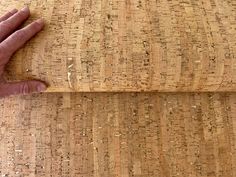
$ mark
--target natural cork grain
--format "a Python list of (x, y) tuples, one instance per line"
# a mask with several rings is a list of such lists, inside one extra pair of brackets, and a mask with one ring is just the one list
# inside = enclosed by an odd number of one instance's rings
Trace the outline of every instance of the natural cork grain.
[(127, 93), (112, 94), (96, 93), (84, 94), (76, 93), (54, 94), (50, 93), (36, 96), (14, 97), (0, 100), (0, 176), (4, 177), (213, 177), (217, 176), (224, 177), (236, 177), (236, 94), (179, 94)]
[(138, 91), (180, 92), (225, 91), (236, 91), (236, 0), (230, 0), (103, 0), (69, 0), (65, 1), (59, 0), (0, 0), (0, 12), (3, 13), (15, 7), (20, 8), (27, 4), (32, 12), (32, 20), (41, 17), (45, 18), (46, 24), (45, 30), (29, 43), (13, 57), (8, 69), (10, 73), (9, 77), (18, 79), (35, 78), (44, 80), (50, 84), (49, 92), (110, 92), (115, 91), (119, 92)]
[[(27, 24), (38, 18), (43, 17), (46, 23), (45, 29), (14, 56), (8, 66), (8, 79), (19, 79), (36, 78), (48, 82), (50, 86), (47, 92), (65, 92), (63, 93), (47, 93), (29, 96), (19, 96), (0, 99), (0, 177), (217, 177), (236, 177), (236, 92), (236, 52), (236, 0), (230, 0), (41, 0), (0, 0), (0, 14), (15, 8), (21, 8), (26, 5), (30, 7), (32, 15)], [(122, 93), (97, 93), (99, 92), (124, 92)], [(74, 93), (76, 92), (97, 92), (95, 93)], [(174, 93), (156, 93), (158, 92), (176, 92)], [(136, 93), (143, 90), (147, 93)]]

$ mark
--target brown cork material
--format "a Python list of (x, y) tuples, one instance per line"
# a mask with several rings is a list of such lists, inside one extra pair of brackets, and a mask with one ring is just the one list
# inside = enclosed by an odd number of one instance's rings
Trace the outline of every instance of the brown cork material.
[(14, 7), (20, 8), (25, 5), (29, 6), (32, 12), (32, 17), (29, 21), (41, 17), (45, 18), (46, 24), (45, 30), (34, 39), (13, 58), (9, 68), (12, 78), (19, 77), (16, 79), (35, 78), (47, 81), (50, 85), (49, 92), (78, 92), (145, 91), (174, 92), (193, 91), (235, 91), (236, 85), (236, 6), (234, 0), (136, 0), (69, 0), (65, 1), (57, 0), (24, 0), (18, 1), (12, 0), (2, 1), (0, 3), (0, 12), (2, 13)]
[(0, 177), (236, 177), (236, 97), (236, 31), (236, 0), (17, 0), (0, 0), (0, 14), (14, 8), (21, 8), (25, 5), (30, 7), (32, 15), (25, 25), (42, 16), (46, 22), (45, 29), (23, 48), (15, 54), (8, 66), (8, 78), (20, 80), (35, 77), (49, 83), (48, 93), (28, 96), (18, 96), (0, 99)]
[(0, 128), (0, 172), (1, 176), (16, 177), (20, 176), (29, 177), (175, 177), (211, 177), (215, 176), (232, 177), (236, 176), (236, 151), (235, 147), (236, 139), (236, 94), (211, 94), (207, 93), (197, 94), (182, 94), (126, 93), (113, 94), (99, 93), (82, 94), (76, 93), (54, 94), (50, 93), (41, 95), (16, 97), (0, 100)]

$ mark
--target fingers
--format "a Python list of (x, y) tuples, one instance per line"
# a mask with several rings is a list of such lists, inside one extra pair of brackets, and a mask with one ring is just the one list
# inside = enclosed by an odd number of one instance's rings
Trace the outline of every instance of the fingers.
[(33, 80), (31, 81), (25, 81), (12, 83), (8, 83), (0, 85), (0, 98), (12, 95), (19, 95), (19, 94), (23, 95), (32, 93), (41, 92), (45, 91), (47, 87), (44, 82), (38, 81)]
[(17, 31), (10, 36), (0, 44), (0, 52), (1, 50), (3, 54), (4, 52), (4, 57), (2, 57), (1, 62), (2, 63), (6, 64), (8, 61), (11, 55), (15, 53), (19, 48), (23, 47), (24, 44), (35, 35), (40, 31), (41, 31), (44, 25), (44, 23), (42, 19), (40, 19), (30, 24), (24, 28)]
[[(0, 17), (0, 67), (4, 67), (4, 66), (8, 61), (12, 54), (13, 54), (20, 48), (30, 39), (36, 34), (41, 31), (44, 25), (43, 20), (40, 19), (21, 29), (15, 32), (14, 31), (29, 17), (30, 13), (29, 9), (26, 7), (19, 12), (15, 9), (10, 12), (6, 13), (4, 16)], [(1, 82), (0, 87), (0, 97), (5, 97), (10, 95), (23, 94), (27, 94), (35, 92), (41, 92), (45, 91), (47, 87), (44, 82), (33, 80), (31, 81), (24, 81), (20, 82), (10, 83)]]
[(13, 9), (13, 10), (7, 13), (1, 17), (0, 18), (0, 22), (4, 21), (5, 20), (6, 20), (13, 15), (19, 11), (17, 9)]
[(8, 36), (12, 33), (26, 20), (27, 20), (30, 15), (30, 12), (28, 7), (26, 7), (24, 8), (10, 17), (9, 17), (5, 20), (0, 23), (0, 42), (2, 41)]

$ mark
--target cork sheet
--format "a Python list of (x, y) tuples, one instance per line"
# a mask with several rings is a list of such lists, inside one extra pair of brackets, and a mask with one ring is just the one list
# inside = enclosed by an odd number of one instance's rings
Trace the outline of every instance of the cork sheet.
[(183, 91), (235, 91), (236, 85), (236, 19), (236, 8), (235, 1), (215, 0), (184, 0), (171, 0), (98, 0), (94, 1), (88, 0), (69, 0), (65, 1), (57, 0), (9, 0), (0, 2), (0, 12), (2, 13), (14, 7), (20, 8), (26, 4), (30, 7), (33, 15), (30, 21), (43, 16), (47, 23), (45, 30), (28, 44), (25, 48), (18, 52), (9, 66), (10, 77), (14, 79), (38, 78), (47, 81), (50, 85), (49, 92), (84, 92), (103, 91), (107, 92), (114, 91), (158, 91), (162, 92)]
[(124, 93), (110, 94), (94, 93), (54, 94), (53, 93), (34, 96), (8, 98), (0, 101), (0, 176), (61, 177), (96, 177), (158, 177), (182, 177), (186, 176), (197, 177), (215, 176), (230, 177), (236, 177), (236, 94), (144, 94)]

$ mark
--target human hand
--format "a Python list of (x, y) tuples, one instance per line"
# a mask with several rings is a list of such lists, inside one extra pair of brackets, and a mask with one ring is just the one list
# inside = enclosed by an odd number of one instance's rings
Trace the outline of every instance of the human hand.
[(23, 22), (27, 20), (30, 15), (29, 7), (25, 7), (19, 11), (15, 9), (0, 17), (0, 98), (5, 97), (10, 95), (21, 94), (28, 94), (34, 92), (41, 92), (46, 90), (46, 86), (43, 82), (35, 80), (24, 81), (18, 82), (8, 82), (4, 79), (3, 75), (5, 67), (12, 55), (37, 33), (43, 29), (44, 23), (42, 19), (35, 21), (22, 29), (18, 29)]

